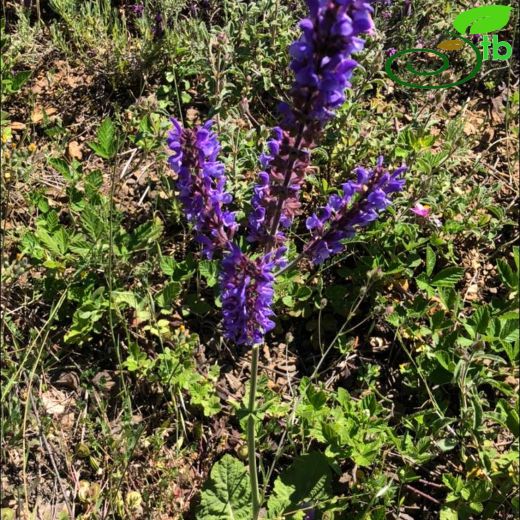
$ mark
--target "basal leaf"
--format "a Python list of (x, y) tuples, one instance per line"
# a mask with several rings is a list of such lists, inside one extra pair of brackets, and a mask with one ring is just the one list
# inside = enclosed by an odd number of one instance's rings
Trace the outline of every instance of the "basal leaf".
[(226, 454), (223, 458), (214, 465), (211, 471), (210, 477), (203, 489), (201, 496), (201, 503), (196, 518), (200, 520), (251, 520), (252, 516), (250, 503), (251, 498), (248, 473), (245, 465), (234, 457)]
[(274, 489), (268, 503), (268, 507), (270, 518), (275, 518), (279, 515), (289, 511), (294, 511), (310, 505), (316, 505), (318, 501), (329, 497), (331, 492), (331, 470), (327, 459), (322, 453), (312, 452), (296, 459), (291, 466), (280, 475), (274, 484)]

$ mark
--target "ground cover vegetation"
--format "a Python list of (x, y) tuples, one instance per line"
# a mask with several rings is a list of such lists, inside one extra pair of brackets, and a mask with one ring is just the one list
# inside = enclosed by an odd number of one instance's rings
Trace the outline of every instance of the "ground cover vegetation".
[[(466, 7), (447, 0), (380, 1), (373, 4), (373, 29), (359, 16), (354, 26), (366, 45), (359, 52), (343, 100), (331, 94), (310, 107), (302, 92), (316, 87), (307, 68), (305, 45), (293, 46), (311, 27), (298, 25), (309, 13), (306, 1), (172, 0), (125, 1), (29, 0), (2, 3), (1, 122), (2, 189), (1, 516), (7, 519), (294, 519), (514, 519), (519, 515), (518, 310), (520, 255), (518, 247), (518, 51), (514, 44), (518, 14), (513, 8), (509, 24), (498, 35), (515, 49), (509, 61), (487, 61), (473, 81), (452, 89), (414, 90), (393, 82), (384, 71), (384, 61), (398, 50), (420, 46), (434, 49), (452, 30), (451, 21)], [(276, 155), (293, 139), (301, 114), (307, 116), (297, 179), (283, 192), (295, 213), (273, 206), (273, 179), (284, 167)], [(193, 164), (198, 156), (203, 174), (215, 184), (195, 185), (209, 206), (194, 205), (194, 186), (182, 168)], [(371, 198), (380, 155), (398, 183)], [(240, 263), (255, 280), (254, 305), (242, 297), (250, 286), (236, 273)], [(364, 200), (374, 205), (354, 214), (343, 213), (346, 202)], [(331, 234), (337, 222), (354, 226), (356, 233)], [(251, 405), (251, 376), (258, 371), (254, 401)], [(257, 490), (250, 482), (252, 460), (256, 464)], [(446, 81), (456, 78), (457, 69), (443, 73)], [(210, 119), (212, 135), (201, 128)]]

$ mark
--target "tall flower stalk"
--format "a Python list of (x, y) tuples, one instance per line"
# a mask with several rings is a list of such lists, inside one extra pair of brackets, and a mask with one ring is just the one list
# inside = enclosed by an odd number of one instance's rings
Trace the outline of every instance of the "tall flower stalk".
[(252, 348), (247, 437), (253, 520), (258, 518), (261, 505), (256, 464), (255, 416), (259, 350), (267, 333), (275, 327), (273, 309), (275, 277), (305, 256), (318, 265), (344, 249), (343, 242), (376, 219), (391, 204), (390, 196), (404, 187), (401, 176), (407, 168), (401, 167), (391, 173), (385, 169), (381, 157), (374, 169), (356, 168), (356, 181), (348, 181), (316, 212), (305, 220), (311, 236), (298, 257), (288, 265), (285, 258), (287, 237), (286, 232), (301, 213), (300, 195), (309, 169), (312, 148), (316, 147), (326, 124), (345, 100), (345, 93), (357, 64), (351, 54), (363, 50), (364, 42), (359, 36), (373, 31), (372, 8), (366, 0), (307, 0), (309, 16), (300, 22), (301, 37), (290, 46), (291, 65), (295, 78), (289, 94), (289, 102), (280, 104), (281, 122), (273, 131), (267, 145), (268, 150), (260, 156), (261, 171), (254, 186), (245, 236), (249, 245), (245, 250), (241, 249), (236, 238), (240, 230), (233, 211), (228, 209), (233, 197), (225, 191), (226, 179), (224, 166), (218, 159), (220, 147), (210, 121), (193, 129), (185, 129), (173, 118), (168, 144), (172, 152), (168, 162), (176, 174), (180, 200), (205, 257), (221, 257), (220, 283), (224, 336), (231, 342)]

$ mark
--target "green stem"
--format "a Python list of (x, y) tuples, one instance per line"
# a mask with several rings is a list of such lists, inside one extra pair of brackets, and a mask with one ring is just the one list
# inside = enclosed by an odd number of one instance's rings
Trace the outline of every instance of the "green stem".
[(247, 429), (247, 441), (250, 481), (251, 487), (253, 520), (257, 520), (260, 509), (260, 505), (258, 481), (256, 460), (255, 423), (256, 401), (259, 349), (259, 345), (254, 345), (252, 349), (251, 372), (249, 400), (249, 413)]

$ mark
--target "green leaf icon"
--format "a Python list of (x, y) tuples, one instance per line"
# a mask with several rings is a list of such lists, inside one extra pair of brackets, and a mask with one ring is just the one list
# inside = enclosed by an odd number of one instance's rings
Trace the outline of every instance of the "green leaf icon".
[(513, 7), (498, 5), (485, 6), (477, 7), (463, 12), (457, 16), (453, 23), (456, 30), (461, 34), (465, 34), (468, 29), (470, 34), (484, 34), (500, 30), (507, 25)]

